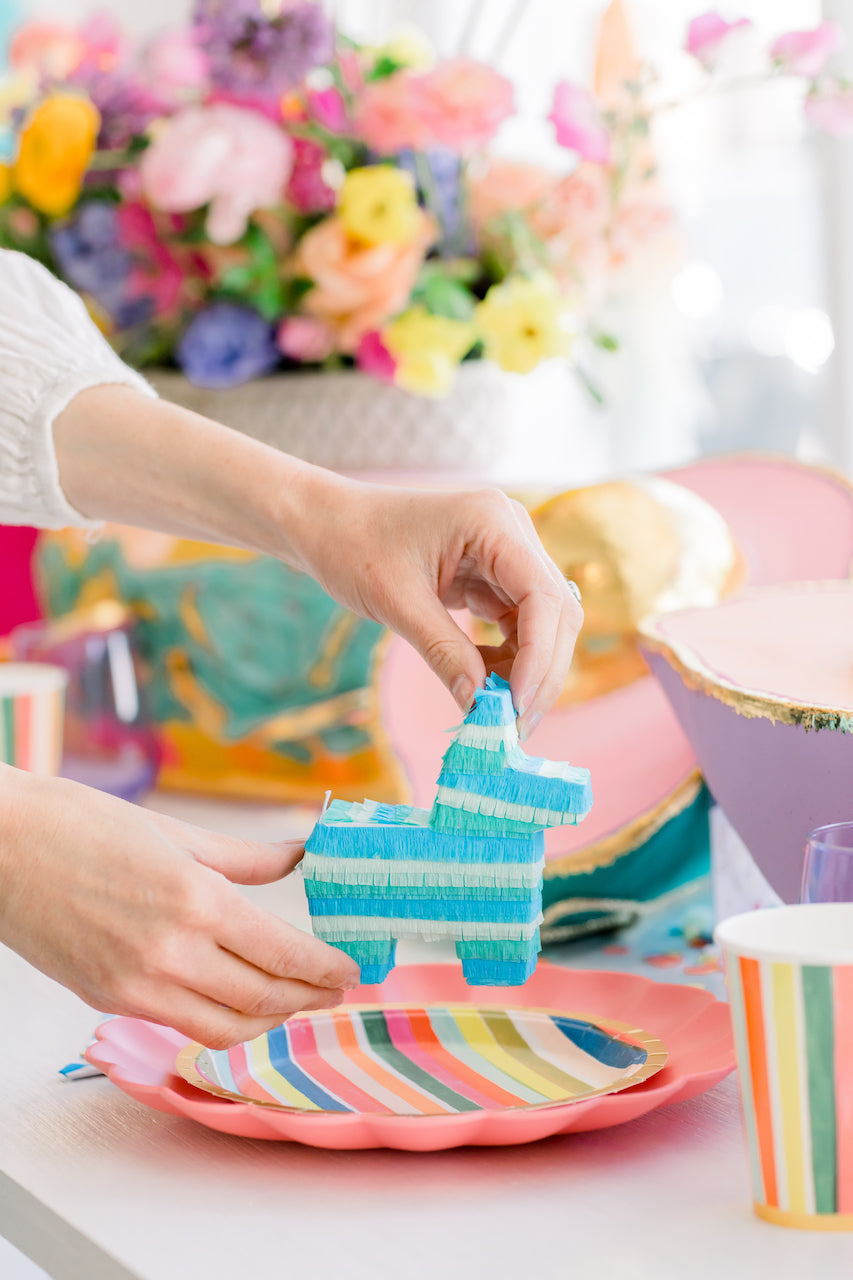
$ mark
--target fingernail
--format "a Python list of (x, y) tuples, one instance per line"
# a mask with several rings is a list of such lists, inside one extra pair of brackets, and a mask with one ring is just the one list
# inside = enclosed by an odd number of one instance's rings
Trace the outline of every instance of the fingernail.
[(463, 712), (467, 714), (473, 704), (474, 692), (474, 687), (473, 683), (469, 677), (465, 675), (458, 675), (452, 683), (451, 688), (452, 695)]
[(316, 1007), (321, 1008), (329, 1008), (339, 1006), (344, 1000), (343, 992), (338, 990), (331, 993)]
[(543, 718), (543, 714), (539, 711), (535, 711), (522, 721), (519, 731), (519, 737), (522, 742), (527, 740), (534, 732)]
[(535, 686), (527, 689), (522, 695), (517, 704), (516, 708), (518, 716), (522, 716), (532, 704), (539, 688)]
[(349, 978), (341, 982), (340, 985), (343, 990), (352, 990), (361, 985), (361, 979), (360, 974), (352, 978)]

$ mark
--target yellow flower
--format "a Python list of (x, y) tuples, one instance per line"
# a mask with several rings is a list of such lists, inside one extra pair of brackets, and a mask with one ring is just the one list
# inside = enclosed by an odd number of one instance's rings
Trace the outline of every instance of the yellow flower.
[(84, 174), (95, 145), (100, 122), (99, 112), (86, 97), (56, 92), (45, 98), (31, 113), (20, 136), (19, 152), (14, 165), (13, 179), (15, 188), (38, 210), (52, 217), (58, 217), (68, 212), (79, 195)]
[(0, 166), (0, 205), (4, 204), (10, 197), (12, 190), (12, 171), (9, 165), (2, 163)]
[(355, 168), (346, 174), (341, 191), (338, 209), (340, 219), (349, 237), (371, 245), (387, 243), (404, 244), (412, 240), (417, 233), (421, 222), (421, 212), (417, 203), (413, 181), (407, 172), (384, 165)]
[(572, 344), (568, 310), (552, 279), (546, 275), (532, 279), (512, 277), (500, 284), (492, 286), (475, 311), (475, 323), (487, 357), (493, 360), (504, 370), (525, 374), (531, 372), (541, 361), (560, 355), (567, 355)]
[(449, 392), (458, 363), (474, 343), (476, 336), (473, 326), (467, 322), (430, 314), (423, 306), (417, 306), (402, 314), (382, 331), (382, 341), (396, 361), (394, 383), (415, 394), (439, 396)]

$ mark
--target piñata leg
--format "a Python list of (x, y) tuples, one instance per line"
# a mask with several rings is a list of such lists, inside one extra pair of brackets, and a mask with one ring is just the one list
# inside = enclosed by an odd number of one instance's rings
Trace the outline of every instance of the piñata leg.
[(346, 953), (361, 967), (361, 984), (370, 985), (379, 984), (383, 982), (395, 964), (397, 940), (378, 939), (361, 941), (348, 939), (340, 941), (326, 938), (325, 941)]
[(532, 939), (472, 941), (456, 942), (456, 953), (462, 964), (464, 978), (468, 985), (509, 986), (519, 986), (524, 984), (535, 970), (538, 952), (540, 948), (538, 930)]

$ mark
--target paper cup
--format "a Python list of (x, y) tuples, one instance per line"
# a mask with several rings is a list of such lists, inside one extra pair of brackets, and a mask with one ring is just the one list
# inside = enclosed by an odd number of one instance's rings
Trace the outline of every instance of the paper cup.
[(58, 772), (61, 758), (65, 691), (69, 674), (62, 668), (40, 663), (11, 663), (0, 663), (0, 761), (37, 774), (54, 775)]
[(777, 1224), (815, 1230), (853, 1230), (853, 903), (786, 906), (731, 917), (716, 928), (715, 937), (725, 955), (755, 1209), (759, 1217)]

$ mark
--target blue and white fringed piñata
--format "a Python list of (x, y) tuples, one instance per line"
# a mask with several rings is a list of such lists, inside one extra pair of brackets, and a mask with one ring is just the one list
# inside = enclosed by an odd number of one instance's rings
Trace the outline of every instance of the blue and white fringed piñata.
[(520, 745), (509, 685), (499, 677), (490, 676), (444, 757), (432, 810), (400, 805), (332, 800), (310, 835), (302, 865), (314, 933), (360, 963), (363, 983), (381, 983), (394, 965), (397, 939), (414, 934), (429, 940), (453, 937), (469, 985), (521, 985), (533, 973), (539, 948), (545, 828), (576, 823), (588, 814), (592, 801), (589, 771), (585, 769), (527, 756)]

